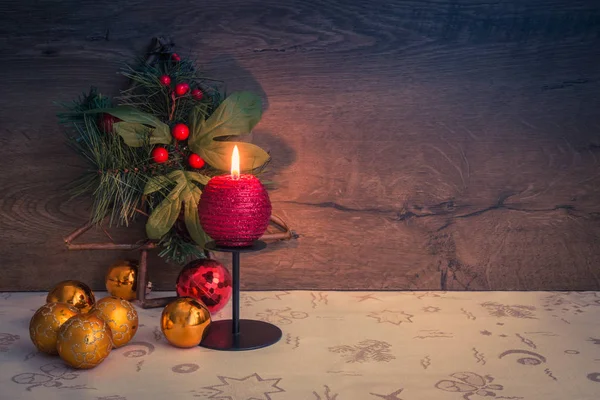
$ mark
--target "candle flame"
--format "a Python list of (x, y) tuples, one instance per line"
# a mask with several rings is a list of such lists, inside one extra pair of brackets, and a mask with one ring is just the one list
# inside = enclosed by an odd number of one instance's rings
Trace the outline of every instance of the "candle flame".
[(237, 145), (235, 145), (233, 151), (232, 156), (231, 171), (231, 175), (233, 179), (239, 179), (240, 175), (240, 160), (239, 151)]

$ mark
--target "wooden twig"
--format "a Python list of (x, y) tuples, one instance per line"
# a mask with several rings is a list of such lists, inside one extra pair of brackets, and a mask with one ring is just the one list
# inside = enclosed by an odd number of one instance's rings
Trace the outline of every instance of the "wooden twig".
[(143, 309), (152, 308), (165, 307), (165, 306), (178, 297), (174, 296), (170, 296), (168, 297), (163, 297), (150, 299), (146, 299), (142, 302), (139, 302), (139, 304)]
[(146, 217), (150, 217), (148, 216), (150, 215), (145, 212), (137, 208), (136, 207), (135, 211), (140, 214), (145, 216)]
[(140, 253), (140, 257), (138, 270), (137, 283), (137, 300), (143, 305), (145, 300), (147, 280), (146, 271), (147, 273), (147, 250), (142, 250)]
[(101, 228), (105, 234), (111, 241), (112, 243), (116, 243), (115, 242), (113, 238), (104, 227), (101, 227)]
[(64, 238), (64, 242), (68, 244), (69, 244), (75, 239), (80, 236), (91, 228), (94, 224), (92, 222), (88, 222), (82, 226), (71, 233), (71, 234)]
[(289, 231), (290, 229), (286, 223), (279, 217), (277, 215), (273, 215), (273, 213), (270, 218), (270, 222), (275, 225), (279, 227), (280, 229), (285, 231)]
[(134, 244), (126, 244), (104, 243), (93, 243), (77, 244), (67, 243), (67, 249), (70, 250), (147, 250), (156, 248), (156, 243)]
[(288, 240), (293, 238), (294, 237), (291, 231), (286, 231), (288, 232), (276, 233), (266, 233), (259, 239), (264, 241), (283, 240)]
[(266, 241), (281, 240), (285, 240), (296, 239), (300, 236), (295, 233), (295, 232), (291, 230), (285, 222), (279, 217), (275, 215), (271, 215), (270, 219), (270, 223), (277, 228), (284, 232), (274, 233), (266, 233), (259, 239)]

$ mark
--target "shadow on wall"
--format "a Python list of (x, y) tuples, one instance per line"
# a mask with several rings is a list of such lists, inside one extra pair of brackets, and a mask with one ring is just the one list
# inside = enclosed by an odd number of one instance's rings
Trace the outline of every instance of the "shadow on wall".
[(201, 67), (206, 76), (219, 80), (224, 82), (224, 87), (226, 94), (236, 91), (250, 91), (259, 95), (263, 101), (263, 113), (269, 109), (269, 99), (259, 82), (255, 78), (250, 71), (242, 67), (232, 55), (227, 54), (223, 54), (209, 60), (205, 63), (201, 63)]
[[(257, 94), (263, 99), (263, 115), (268, 112), (269, 106), (269, 99), (262, 86), (250, 71), (241, 66), (232, 55), (225, 54), (216, 57), (201, 65), (206, 76), (226, 82), (225, 90), (227, 94), (237, 91), (249, 91)], [(270, 163), (263, 179), (271, 180), (272, 176), (278, 174), (284, 169), (292, 165), (296, 158), (296, 151), (283, 139), (282, 132), (273, 132), (270, 130), (262, 128), (259, 124), (252, 134), (241, 138), (241, 140), (250, 141), (268, 151), (274, 157)]]

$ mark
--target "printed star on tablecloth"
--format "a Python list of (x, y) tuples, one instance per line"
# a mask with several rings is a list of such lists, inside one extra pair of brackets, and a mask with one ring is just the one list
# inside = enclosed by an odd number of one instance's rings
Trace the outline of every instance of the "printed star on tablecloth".
[(368, 393), (374, 396), (379, 397), (385, 400), (401, 400), (398, 396), (403, 390), (404, 389), (400, 389), (396, 391), (387, 395), (383, 395), (374, 393)]
[(382, 300), (378, 298), (373, 294), (366, 294), (362, 296), (354, 296), (354, 297), (359, 299), (358, 302), (362, 302), (368, 300), (373, 300), (382, 301)]
[(282, 378), (268, 379), (263, 379), (256, 373), (253, 374), (239, 379), (230, 377), (218, 376), (222, 384), (202, 388), (219, 392), (213, 394), (208, 397), (210, 399), (245, 400), (273, 400), (270, 394), (286, 391), (277, 385)]
[(404, 322), (413, 323), (412, 319), (414, 315), (406, 313), (402, 311), (399, 312), (397, 311), (384, 310), (380, 312), (373, 312), (368, 315), (368, 317), (376, 319), (378, 323), (388, 323), (396, 325), (399, 325)]

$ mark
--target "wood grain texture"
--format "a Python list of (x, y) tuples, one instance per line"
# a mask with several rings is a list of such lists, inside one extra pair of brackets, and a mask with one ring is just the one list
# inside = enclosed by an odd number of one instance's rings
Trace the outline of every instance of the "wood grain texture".
[[(80, 279), (102, 290), (106, 267), (116, 259), (136, 254), (92, 251), (67, 252), (61, 239), (87, 219), (89, 201), (68, 201), (63, 186), (81, 171), (81, 161), (65, 145), (55, 115), (54, 101), (69, 101), (92, 85), (114, 95), (126, 82), (115, 74), (122, 63), (142, 54), (153, 35), (170, 35), (183, 55), (192, 55), (209, 75), (227, 82), (229, 91), (247, 89), (262, 94), (267, 109), (255, 132), (254, 141), (275, 154), (271, 173), (280, 185), (271, 195), (274, 208), (301, 236), (300, 240), (273, 245), (261, 254), (244, 256), (242, 289), (600, 290), (600, 1), (568, 0), (306, 1), (95, 1), (0, 2), (0, 7), (0, 71), (3, 81), (0, 102), (0, 267), (0, 290), (46, 290), (61, 279)], [(150, 256), (149, 275), (157, 289), (172, 289), (179, 269)], [(113, 232), (115, 239), (130, 242), (142, 237), (142, 226)], [(102, 231), (90, 231), (85, 239), (103, 238)]]

